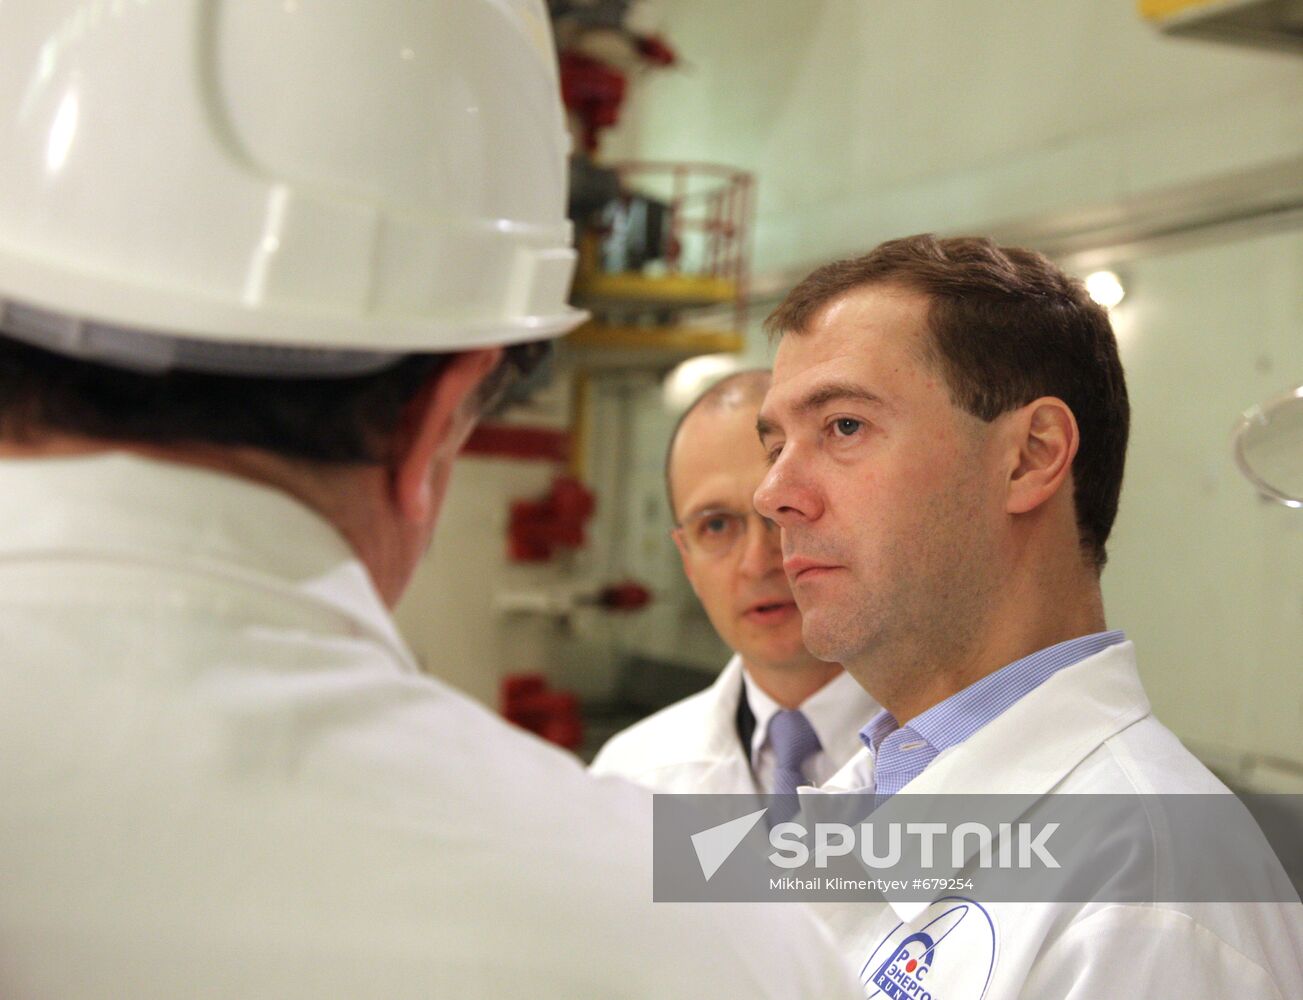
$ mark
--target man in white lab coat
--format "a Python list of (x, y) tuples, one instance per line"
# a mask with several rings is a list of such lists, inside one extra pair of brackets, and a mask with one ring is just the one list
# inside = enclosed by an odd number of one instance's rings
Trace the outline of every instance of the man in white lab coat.
[(650, 809), (637, 789), (592, 779), (578, 764), (419, 672), (389, 613), (430, 540), (455, 455), (482, 410), (540, 356), (540, 344), (582, 318), (564, 304), (573, 257), (564, 213), (565, 137), (545, 8), (540, 0), (398, 0), (354, 5), (178, 3), (126, 6), (15, 0), (0, 10), (0, 560), (0, 993), (7, 999), (133, 997), (843, 997), (855, 989), (820, 928), (801, 910), (673, 907), (650, 902)]
[(716, 681), (706, 690), (659, 711), (612, 738), (592, 762), (595, 774), (618, 774), (662, 792), (736, 793), (785, 792), (829, 779), (859, 748), (858, 731), (878, 710), (877, 704), (839, 665), (818, 660), (803, 645), (799, 612), (784, 574), (776, 526), (755, 512), (751, 499), (765, 472), (763, 453), (755, 439), (755, 419), (770, 378), (768, 371), (744, 371), (728, 376), (705, 391), (683, 414), (670, 438), (666, 461), (667, 493), (684, 572), (718, 634), (735, 652)]
[[(844, 665), (884, 706), (863, 732), (865, 747), (825, 789), (870, 793), (881, 803), (897, 793), (1219, 793), (1225, 789), (1149, 711), (1130, 641), (1105, 627), (1099, 580), (1120, 491), (1129, 419), (1127, 391), (1108, 317), (1076, 283), (1039, 255), (982, 240), (921, 237), (888, 242), (863, 257), (823, 266), (799, 283), (769, 319), (781, 339), (758, 427), (771, 467), (755, 498), (758, 510), (781, 525), (784, 562), (813, 653)], [(993, 903), (961, 894), (933, 904), (829, 905), (829, 917), (871, 996), (996, 997), (1303, 997), (1303, 912), (1298, 903)], [(1260, 858), (1247, 846), (1203, 859), (1253, 882)]]

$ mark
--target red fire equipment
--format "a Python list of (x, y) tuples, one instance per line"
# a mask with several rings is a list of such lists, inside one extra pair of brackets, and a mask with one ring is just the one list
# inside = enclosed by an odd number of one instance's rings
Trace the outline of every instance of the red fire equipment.
[(582, 725), (577, 697), (569, 692), (549, 689), (547, 679), (541, 674), (531, 672), (504, 676), (501, 686), (501, 714), (509, 721), (547, 740), (570, 750), (577, 750), (582, 741)]
[(518, 500), (511, 503), (508, 531), (508, 558), (515, 562), (543, 562), (549, 560), (558, 548), (579, 548), (586, 542), (585, 525), (595, 510), (595, 496), (578, 479), (561, 475), (554, 481), (548, 494), (538, 500)]

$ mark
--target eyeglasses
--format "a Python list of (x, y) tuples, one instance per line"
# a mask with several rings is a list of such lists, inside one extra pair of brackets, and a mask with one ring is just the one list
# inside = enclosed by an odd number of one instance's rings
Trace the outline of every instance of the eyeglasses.
[(774, 535), (778, 530), (778, 524), (753, 510), (745, 514), (722, 508), (712, 508), (696, 513), (678, 525), (674, 529), (692, 551), (711, 558), (718, 558), (727, 555), (746, 534), (748, 521), (753, 518), (758, 519), (765, 535)]

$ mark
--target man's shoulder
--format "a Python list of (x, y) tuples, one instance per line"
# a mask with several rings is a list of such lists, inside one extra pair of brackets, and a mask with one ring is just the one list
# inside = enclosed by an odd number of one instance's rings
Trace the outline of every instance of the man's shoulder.
[[(725, 908), (652, 904), (650, 796), (625, 782), (597, 782), (571, 756), (513, 728), (437, 682), (395, 676), (365, 685), (341, 676), (301, 699), (274, 687), (223, 694), (221, 718), (189, 708), (176, 719), (163, 707), (115, 751), (111, 769), (83, 748), (57, 747), (57, 763), (79, 763), (52, 812), (45, 789), (6, 804), (11, 836), (0, 835), (7, 856), (22, 868), (0, 902), (0, 921), (19, 926), (33, 913), (49, 920), (50, 885), (58, 887), (68, 922), (113, 932), (116, 949), (138, 967), (153, 962), (160, 982), (181, 982), (220, 962), (204, 941), (242, 942), (234, 972), (257, 985), (314, 976), (365, 991), (367, 974), (385, 995), (408, 996), (439, 982), (462, 985), (465, 995), (492, 996), (514, 975), (540, 996), (818, 995), (837, 979), (830, 951), (791, 907), (747, 914)], [(52, 851), (29, 832), (54, 821), (77, 849)], [(790, 969), (778, 956), (789, 938), (802, 943), (807, 956)], [(105, 830), (166, 830), (166, 837), (104, 838)], [(200, 925), (206, 931), (177, 943), (167, 930)], [(115, 886), (114, 913), (99, 904), (106, 878)], [(116, 957), (105, 966), (103, 982), (121, 986)], [(148, 914), (121, 927), (112, 922), (119, 913)], [(71, 958), (95, 965), (104, 954), (80, 955)], [(752, 941), (768, 942), (758, 955), (750, 951)], [(311, 969), (297, 965), (310, 952)]]
[(604, 745), (592, 763), (592, 771), (597, 774), (617, 774), (629, 777), (665, 766), (679, 765), (703, 759), (707, 746), (725, 713), (721, 712), (719, 702), (721, 695), (715, 684), (706, 689), (663, 708), (614, 735)]
[[(596, 780), (571, 755), (505, 723), (456, 692), (434, 682), (416, 699), (428, 717), (409, 730), (409, 750), (417, 748), (413, 771), (391, 754), (384, 754), (384, 771), (409, 775), (381, 823), (421, 818), (419, 828), (431, 849), (411, 861), (473, 904), (461, 917), (464, 931), (474, 922), (488, 939), (502, 937), (505, 927), (553, 956), (600, 955), (591, 968), (592, 987), (625, 989), (631, 996), (674, 995), (762, 996), (843, 995), (844, 974), (824, 933), (800, 907), (653, 904), (650, 899), (652, 843), (651, 799), (645, 790), (624, 782)], [(669, 952), (679, 956), (674, 963), (659, 963), (647, 957)], [(728, 960), (724, 955), (747, 955), (746, 961)], [(789, 946), (801, 953), (783, 956)]]
[(1224, 794), (1230, 791), (1181, 741), (1172, 731), (1153, 715), (1149, 714), (1104, 740), (1098, 748), (1082, 762), (1060, 790), (1073, 791), (1072, 784), (1088, 785), (1091, 792), (1147, 795)]
[[(1274, 1000), (1303, 995), (1303, 972), (1297, 947), (1303, 928), (1303, 910), (1298, 903), (1229, 903), (1175, 904), (1092, 903), (1084, 906), (1047, 938), (1023, 986), (1027, 995), (1052, 996), (1080, 990), (1086, 995), (1116, 995), (1120, 988), (1127, 994), (1181, 996), (1196, 1000), (1242, 995)], [(1144, 941), (1145, 961), (1128, 964), (1109, 960), (1114, 956), (1134, 953), (1136, 941)]]

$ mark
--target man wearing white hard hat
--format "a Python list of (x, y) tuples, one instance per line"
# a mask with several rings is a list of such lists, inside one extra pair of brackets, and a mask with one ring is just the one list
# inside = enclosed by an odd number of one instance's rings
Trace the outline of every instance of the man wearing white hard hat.
[(573, 261), (564, 214), (565, 143), (547, 18), (540, 0), (78, 4), (67, 0), (8, 0), (0, 6), (0, 802), (0, 991), (7, 1000), (38, 997), (849, 996), (850, 980), (804, 912), (652, 904), (649, 807), (636, 788), (589, 778), (579, 766), (420, 673), (388, 613), (430, 540), (455, 454), (484, 407), (579, 317), (564, 302)]

